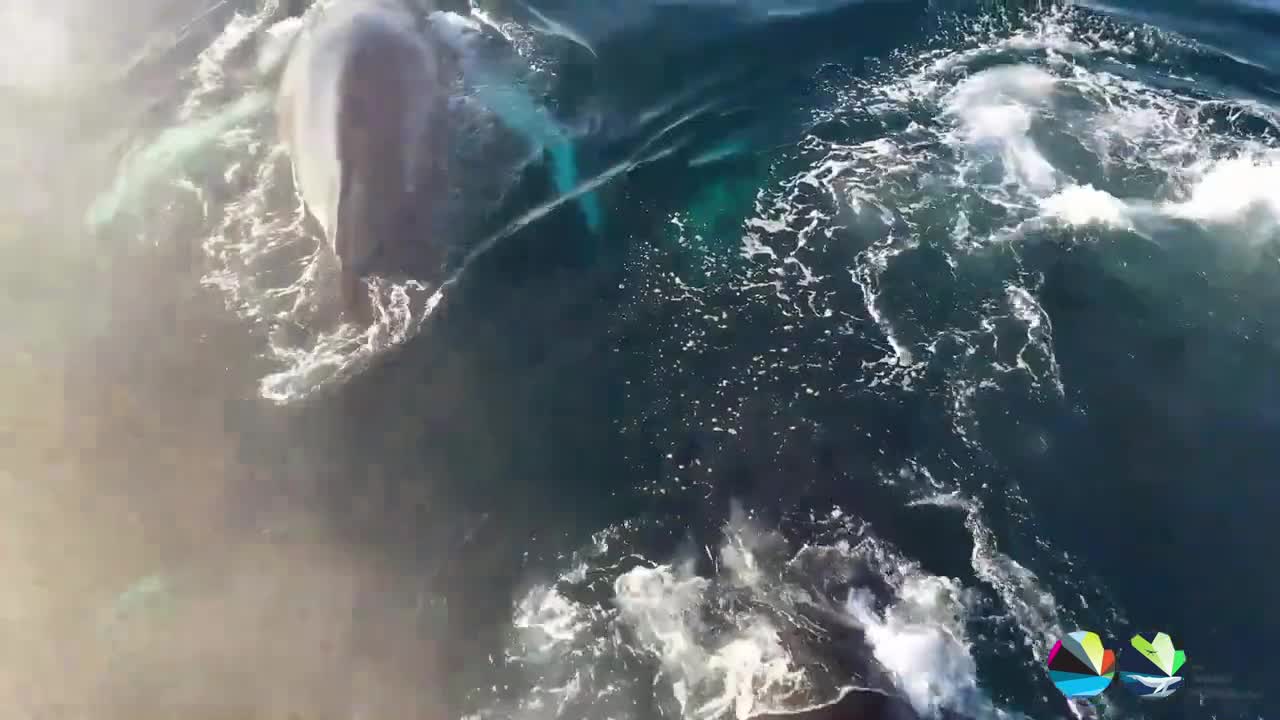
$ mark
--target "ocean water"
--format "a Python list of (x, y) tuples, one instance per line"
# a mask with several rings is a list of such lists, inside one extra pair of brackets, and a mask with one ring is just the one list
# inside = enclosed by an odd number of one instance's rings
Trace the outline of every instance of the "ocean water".
[[(1259, 0), (1039, 4), (846, 0), (484, 1), (448, 5), (469, 24), (468, 58), (538, 103), (573, 145), (581, 184), (565, 195), (549, 157), (460, 85), (457, 92), (453, 259), (445, 278), (372, 278), (378, 320), (369, 327), (339, 324), (332, 264), (300, 203), (271, 117), (272, 53), (325, 4), (138, 0), (113, 9), (72, 0), (16, 4), (0, 31), (0, 89), (7, 345), (0, 562), (9, 586), (0, 596), (0, 701), (32, 718), (683, 718), (1264, 718), (1279, 711), (1269, 646), (1280, 642), (1276, 565), (1280, 411), (1280, 4)], [(1184, 687), (1171, 699), (1138, 703), (1117, 684), (1098, 699), (1065, 701), (1043, 667), (1056, 637), (1091, 629), (1119, 650), (1135, 632), (1167, 631), (1188, 656)], [(586, 197), (602, 212), (599, 231), (588, 228)]]

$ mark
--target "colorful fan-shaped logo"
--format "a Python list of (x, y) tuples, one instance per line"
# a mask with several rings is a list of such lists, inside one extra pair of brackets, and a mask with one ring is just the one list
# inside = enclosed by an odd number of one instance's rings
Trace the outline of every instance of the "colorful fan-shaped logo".
[(1120, 677), (1123, 685), (1142, 699), (1156, 699), (1170, 697), (1182, 683), (1183, 678), (1177, 674), (1186, 659), (1184, 651), (1175, 649), (1170, 636), (1164, 633), (1159, 633), (1149, 639), (1141, 635), (1135, 635), (1130, 643), (1135, 652), (1122, 652), (1120, 662)]
[(1114, 677), (1116, 664), (1115, 652), (1103, 647), (1101, 638), (1094, 632), (1078, 631), (1071, 633), (1057, 641), (1050, 652), (1047, 663), (1051, 679), (1057, 688), (1068, 698), (1095, 696), (1105, 690)]

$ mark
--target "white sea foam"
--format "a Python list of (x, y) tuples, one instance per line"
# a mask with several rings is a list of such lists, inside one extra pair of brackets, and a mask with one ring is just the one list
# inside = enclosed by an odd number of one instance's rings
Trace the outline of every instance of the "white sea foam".
[[(993, 149), (1001, 161), (1006, 183), (1015, 183), (1030, 192), (1041, 193), (1052, 189), (1056, 183), (1058, 173), (1029, 136), (1033, 120), (1044, 109), (1057, 81), (1055, 77), (1043, 70), (1029, 65), (1000, 66), (983, 71), (961, 82), (944, 100), (943, 112), (959, 121), (958, 139), (979, 153)], [(976, 159), (972, 172), (978, 172), (983, 165)]]
[(1280, 221), (1280, 152), (1270, 151), (1256, 155), (1244, 154), (1227, 159), (1203, 164), (1186, 200), (1166, 204), (1166, 210), (1173, 216), (1206, 222), (1219, 223), (1247, 220), (1257, 220), (1273, 225)]
[(1071, 225), (1081, 226), (1095, 224), (1122, 229), (1132, 227), (1129, 205), (1106, 191), (1097, 189), (1090, 185), (1072, 185), (1040, 201), (1041, 209), (1046, 216)]
[(897, 589), (897, 600), (882, 612), (877, 609), (877, 600), (869, 591), (856, 589), (850, 592), (846, 605), (847, 612), (864, 631), (876, 659), (890, 674), (916, 711), (926, 716), (935, 716), (942, 710), (969, 712), (981, 709), (1001, 714), (986, 703), (977, 685), (976, 666), (965, 631), (965, 610), (960, 586), (954, 580), (910, 572)]
[(525, 633), (525, 645), (532, 658), (546, 658), (559, 647), (576, 639), (586, 628), (589, 621), (582, 608), (566, 599), (553, 587), (539, 585), (534, 588), (519, 602), (512, 625)]
[[(644, 562), (624, 570), (616, 550), (601, 552), (602, 542), (585, 555), (596, 574), (612, 575), (612, 597), (573, 603), (552, 586), (538, 585), (516, 604), (510, 661), (522, 668), (531, 687), (512, 706), (500, 703), (481, 712), (482, 717), (570, 717), (586, 706), (616, 718), (636, 717), (627, 699), (655, 692), (660, 708), (669, 697), (673, 714), (689, 719), (746, 718), (762, 713), (786, 713), (834, 702), (855, 689), (900, 696), (926, 717), (944, 710), (984, 717), (1011, 717), (982, 691), (968, 630), (971, 589), (952, 579), (929, 574), (874, 536), (857, 517), (839, 508), (815, 520), (829, 538), (792, 551), (778, 533), (763, 528), (739, 510), (727, 521), (712, 575), (697, 573), (693, 556), (665, 563)], [(825, 617), (857, 627), (866, 637), (866, 655), (893, 684), (887, 686), (854, 672), (836, 673), (811, 653), (797, 655), (795, 642), (827, 634), (814, 618)], [(975, 564), (994, 569), (979, 576), (1003, 587), (1035, 587), (1035, 577), (1009, 575), (989, 539), (975, 546)], [(624, 669), (630, 657), (649, 658), (657, 672), (653, 677)], [(575, 568), (561, 576), (558, 585), (583, 588), (583, 576)], [(625, 545), (628, 533), (614, 530), (609, 537)], [(1010, 612), (1020, 618), (1029, 614), (1011, 606)]]
[(1146, 199), (1123, 200), (1095, 187), (1073, 185), (1041, 201), (1040, 208), (1044, 217), (1072, 226), (1096, 225), (1116, 229), (1149, 232), (1163, 219), (1183, 219), (1207, 225), (1235, 225), (1237, 235), (1247, 239), (1264, 240), (1273, 237), (1280, 218), (1280, 156), (1274, 150), (1258, 153), (1243, 152), (1227, 159), (1201, 161), (1190, 174), (1184, 199), (1156, 202)]
[[(1049, 656), (1049, 639), (1062, 636), (1068, 629), (1062, 621), (1056, 599), (1037, 575), (1006, 554), (998, 551), (994, 532), (983, 522), (983, 508), (981, 503), (958, 492), (942, 494), (932, 493), (928, 487), (918, 487), (921, 496), (911, 504), (953, 508), (965, 514), (965, 525), (972, 538), (971, 564), (977, 576), (998, 594), (1005, 612), (1019, 630), (1023, 644), (1030, 652), (1024, 663), (1030, 669), (1039, 669)], [(1097, 709), (1087, 703), (1070, 702), (1067, 707), (1076, 718), (1097, 718)]]
[(983, 523), (982, 504), (956, 491), (942, 494), (931, 492), (929, 487), (920, 486), (915, 489), (921, 496), (911, 503), (918, 506), (932, 506), (952, 508), (965, 513), (965, 525), (972, 538), (971, 562), (976, 575), (998, 593), (1006, 610), (1022, 632), (1023, 640), (1033, 653), (1026, 664), (1033, 665), (1047, 657), (1048, 648), (1046, 640), (1062, 633), (1056, 600), (1035, 575), (1025, 567), (998, 550), (993, 532)]
[(622, 622), (633, 631), (640, 648), (658, 658), (664, 673), (671, 678), (672, 690), (684, 717), (706, 720), (728, 716), (744, 720), (760, 709), (780, 708), (786, 699), (807, 689), (807, 679), (779, 638), (778, 630), (767, 616), (744, 613), (731, 618), (734, 629), (724, 640), (707, 642), (714, 637), (703, 618), (704, 608), (713, 607), (716, 598), (708, 596), (711, 582), (694, 574), (690, 562), (679, 565), (634, 569), (615, 580), (615, 601), (620, 609)]
[(1068, 33), (1066, 28), (1060, 25), (1052, 23), (1043, 23), (1037, 30), (1022, 32), (1014, 35), (1005, 42), (1005, 46), (1022, 51), (1046, 50), (1075, 55), (1090, 55), (1096, 50), (1095, 46), (1073, 39)]
[[(885, 136), (845, 143), (809, 138), (802, 148), (810, 165), (766, 192), (748, 226), (746, 251), (769, 268), (769, 277), (742, 284), (746, 287), (770, 286), (789, 314), (805, 309), (796, 297), (826, 297), (833, 277), (822, 278), (822, 252), (833, 246), (861, 248), (846, 272), (864, 299), (858, 313), (879, 328), (887, 350), (881, 363), (864, 363), (859, 381), (873, 388), (887, 383), (909, 390), (936, 356), (951, 362), (958, 431), (976, 443), (970, 423), (974, 397), (985, 392), (1002, 392), (1002, 377), (1012, 370), (1024, 371), (1062, 392), (1047, 316), (1024, 301), (1033, 295), (1009, 294), (1008, 312), (989, 305), (955, 309), (950, 326), (918, 333), (909, 314), (928, 302), (928, 291), (904, 296), (900, 289), (886, 290), (883, 280), (891, 267), (926, 243), (943, 249), (954, 272), (981, 272), (986, 249), (1016, 243), (1049, 224), (1070, 228), (1128, 231), (1147, 241), (1160, 237), (1171, 219), (1232, 226), (1230, 234), (1257, 241), (1275, 237), (1277, 189), (1274, 145), (1237, 137), (1206, 120), (1207, 112), (1275, 120), (1276, 111), (1253, 100), (1193, 97), (1114, 74), (1103, 60), (1127, 62), (1134, 49), (1105, 35), (1105, 25), (1077, 22), (1078, 12), (1067, 9), (1047, 13), (1031, 28), (1011, 35), (979, 27), (957, 48), (919, 53), (885, 76), (856, 82), (841, 105), (818, 113), (819, 120), (867, 112), (897, 129), (901, 117), (933, 113), (934, 121), (916, 121)], [(1000, 354), (998, 334), (1013, 320), (1027, 327), (1028, 342), (1016, 357)], [(803, 286), (786, 272), (789, 259), (803, 257), (820, 282)], [(854, 310), (822, 304), (834, 324)], [(1053, 60), (1049, 53), (1069, 53), (1072, 61)], [(1004, 278), (1005, 286), (1019, 286), (1017, 279)]]
[[(1064, 394), (1064, 388), (1061, 381), (1061, 375), (1053, 349), (1052, 325), (1049, 317), (1033, 294), (1026, 289), (1013, 283), (1008, 283), (1005, 288), (1006, 300), (1012, 312), (1012, 317), (1023, 324), (1026, 334), (1026, 342), (1018, 349), (1015, 362), (1017, 368), (1027, 373), (1032, 379), (1034, 384), (1039, 384), (1042, 373), (1047, 374), (1050, 382), (1060, 396)], [(1038, 370), (1031, 365), (1033, 361), (1044, 365), (1044, 370)], [(1027, 359), (1030, 353), (1038, 354), (1040, 358)]]
[[(543, 586), (536, 587), (516, 606), (517, 651), (508, 657), (521, 665), (534, 683), (515, 708), (492, 708), (484, 716), (559, 717), (565, 708), (586, 707), (618, 717), (636, 717), (628, 699), (654, 691), (644, 675), (622, 669), (625, 658), (639, 655), (656, 663), (659, 697), (670, 697), (675, 713), (685, 718), (747, 718), (757, 713), (803, 709), (814, 705), (812, 671), (800, 666), (780, 637), (777, 621), (767, 613), (723, 602), (727, 587), (736, 587), (749, 598), (767, 594), (758, 577), (734, 575), (733, 560), (723, 564), (726, 576), (704, 577), (695, 573), (691, 559), (664, 564), (645, 563), (622, 572), (616, 564), (595, 568), (613, 573), (612, 599), (598, 605), (566, 602), (560, 594)], [(754, 541), (734, 538), (727, 528), (726, 546), (736, 543), (740, 553)], [(598, 542), (596, 551), (587, 554), (600, 564), (605, 542)], [(531, 627), (539, 653), (528, 652)], [(554, 708), (547, 688), (559, 688)], [(568, 572), (559, 582), (568, 583), (578, 573)], [(833, 700), (845, 691), (833, 687)]]

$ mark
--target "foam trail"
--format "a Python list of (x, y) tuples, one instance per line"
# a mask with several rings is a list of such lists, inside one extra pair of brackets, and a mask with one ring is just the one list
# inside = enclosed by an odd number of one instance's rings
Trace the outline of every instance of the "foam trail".
[[(576, 157), (572, 142), (546, 108), (535, 101), (516, 79), (507, 77), (479, 59), (468, 46), (466, 34), (477, 30), (463, 18), (453, 13), (437, 13), (431, 15), (441, 35), (458, 53), (462, 62), (464, 75), (472, 85), (477, 99), (500, 119), (508, 127), (547, 151), (552, 165), (552, 177), (559, 193), (565, 195), (579, 185), (579, 176)], [(579, 195), (579, 206), (592, 233), (598, 231), (602, 223), (602, 210), (594, 193)]]
[(105, 226), (127, 209), (137, 211), (146, 192), (162, 178), (171, 177), (184, 168), (204, 149), (217, 142), (228, 131), (264, 110), (270, 104), (270, 94), (263, 92), (256, 92), (243, 97), (219, 113), (196, 122), (171, 128), (162, 133), (155, 141), (129, 160), (109, 190), (94, 201), (86, 215), (86, 223), (93, 228)]
[(529, 3), (523, 3), (524, 8), (538, 21), (540, 31), (550, 35), (562, 37), (584, 48), (594, 57), (598, 57), (597, 52), (586, 39), (570, 28), (548, 16)]
[(687, 163), (689, 167), (699, 167), (712, 164), (723, 160), (738, 156), (746, 152), (748, 148), (748, 143), (745, 139), (734, 138), (717, 145), (705, 151), (690, 159)]

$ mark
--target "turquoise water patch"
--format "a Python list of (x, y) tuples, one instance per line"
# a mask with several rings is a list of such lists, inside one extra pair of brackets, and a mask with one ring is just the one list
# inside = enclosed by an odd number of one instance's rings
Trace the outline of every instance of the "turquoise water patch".
[(116, 600), (105, 610), (99, 626), (99, 633), (110, 635), (127, 630), (127, 625), (142, 619), (154, 618), (155, 614), (171, 607), (172, 597), (172, 584), (166, 576), (158, 573), (141, 578), (117, 596)]
[(732, 271), (740, 266), (746, 259), (742, 251), (746, 219), (752, 216), (759, 191), (770, 175), (758, 166), (748, 171), (736, 174), (726, 174), (700, 186), (685, 209), (673, 214), (667, 235), (674, 245), (680, 246), (681, 252), (688, 260), (688, 268), (695, 270), (689, 279), (707, 280), (718, 274), (713, 269)]
[(178, 174), (190, 167), (204, 151), (218, 141), (222, 135), (266, 109), (270, 103), (270, 94), (258, 91), (243, 97), (216, 114), (188, 124), (172, 127), (160, 134), (156, 140), (125, 160), (111, 188), (96, 199), (87, 212), (85, 221), (92, 228), (99, 228), (110, 223), (122, 214), (139, 212), (147, 195), (159, 183), (176, 179)]

